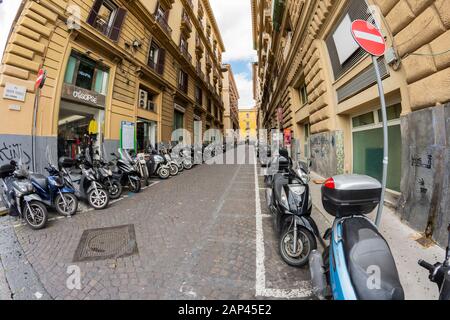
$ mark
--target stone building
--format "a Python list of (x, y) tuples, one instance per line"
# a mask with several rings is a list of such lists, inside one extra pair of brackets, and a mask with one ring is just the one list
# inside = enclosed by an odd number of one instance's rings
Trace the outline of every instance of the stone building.
[(233, 71), (230, 64), (225, 64), (223, 70), (223, 75), (224, 79), (223, 84), (223, 89), (224, 113), (224, 117), (223, 121), (225, 130), (230, 129), (235, 130), (239, 130), (239, 98), (240, 98), (237, 86), (234, 77)]
[[(159, 142), (184, 141), (199, 142), (206, 130), (216, 128), (222, 130), (224, 109), (222, 98), (222, 53), (225, 49), (217, 24), (208, 0), (73, 0), (23, 0), (20, 6), (1, 61), (0, 76), (0, 164), (18, 156), (20, 146), (28, 163), (35, 157), (38, 169), (44, 165), (46, 145), (51, 147), (53, 155), (75, 157), (86, 145), (105, 146), (107, 154), (121, 146), (141, 150)], [(38, 95), (34, 85), (40, 67), (47, 72), (46, 83)], [(186, 133), (172, 131), (186, 128)], [(33, 108), (36, 100), (38, 107)], [(37, 134), (32, 138), (33, 130)], [(35, 118), (33, 110), (37, 110)]]
[(371, 57), (356, 45), (350, 33), (350, 25), (353, 20), (362, 19), (376, 23), (385, 37), (388, 49), (384, 57), (378, 59), (388, 106), (389, 137), (388, 202), (396, 207), (398, 214), (412, 226), (442, 244), (446, 237), (445, 227), (450, 220), (450, 151), (449, 147), (450, 135), (450, 0), (315, 0), (311, 1), (293, 0), (252, 0), (254, 39), (254, 47), (258, 50), (257, 83), (260, 87), (258, 99), (263, 127), (292, 131), (298, 147), (294, 154), (312, 159), (313, 170), (324, 176), (342, 173), (354, 173), (367, 174), (380, 179), (382, 168), (382, 132), (379, 99)]
[(257, 124), (257, 114), (258, 116), (257, 109), (254, 107), (250, 108), (241, 108), (239, 111), (240, 133), (241, 142), (242, 141), (254, 142), (258, 139)]

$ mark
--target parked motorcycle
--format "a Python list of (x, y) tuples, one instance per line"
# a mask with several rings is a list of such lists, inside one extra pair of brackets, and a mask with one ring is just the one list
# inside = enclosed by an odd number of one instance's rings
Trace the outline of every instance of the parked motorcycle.
[[(99, 182), (94, 171), (92, 161), (89, 154), (89, 150), (87, 148), (84, 156), (80, 156), (77, 162), (70, 158), (65, 157), (59, 158), (59, 165), (65, 181), (70, 187), (76, 190), (76, 194), (78, 198), (87, 201), (89, 205), (96, 210), (100, 210), (104, 209), (108, 206), (110, 198), (106, 187)], [(69, 171), (76, 166), (76, 164), (81, 171), (79, 174)]]
[(165, 158), (163, 156), (159, 155), (157, 151), (153, 149), (149, 149), (150, 153), (148, 157), (147, 165), (150, 177), (153, 176), (160, 176), (158, 177), (164, 180), (169, 178), (170, 176), (170, 166), (167, 162)]
[(440, 293), (439, 300), (443, 300), (446, 301), (450, 300), (450, 224), (447, 229), (449, 233), (445, 259), (443, 263), (437, 263), (433, 265), (423, 260), (419, 260), (419, 265), (429, 271), (430, 275), (429, 276), (430, 281), (437, 284)]
[(330, 246), (324, 250), (323, 255), (316, 251), (312, 252), (309, 259), (313, 290), (317, 297), (321, 299), (350, 300), (404, 300), (404, 292), (400, 282), (395, 262), (388, 244), (376, 227), (365, 215), (373, 211), (380, 202), (382, 186), (376, 179), (361, 175), (340, 175), (327, 180), (322, 187), (322, 202), (326, 211), (335, 218), (332, 228), (326, 231), (324, 239), (330, 240)]
[(150, 182), (150, 174), (148, 170), (148, 167), (147, 163), (148, 155), (147, 155), (143, 153), (139, 153), (134, 160), (136, 170), (137, 170), (141, 178), (143, 179), (146, 186), (149, 186)]
[(119, 156), (114, 153), (110, 153), (115, 159), (117, 170), (116, 172), (113, 172), (114, 177), (120, 181), (121, 185), (129, 188), (131, 192), (135, 193), (139, 193), (141, 189), (141, 179), (140, 175), (136, 169), (135, 164), (128, 152), (126, 150), (119, 148), (118, 150)]
[(278, 160), (279, 169), (283, 172), (275, 174), (269, 186), (266, 190), (266, 197), (267, 205), (273, 216), (276, 233), (279, 235), (279, 248), (282, 259), (288, 264), (295, 267), (301, 267), (307, 264), (311, 252), (317, 248), (317, 244), (316, 237), (320, 239), (320, 235), (316, 224), (311, 217), (312, 207), (312, 201), (308, 183), (309, 179), (304, 167), (298, 165), (295, 171), (292, 167), (292, 161), (287, 157), (281, 155)]
[(93, 171), (94, 169), (96, 179), (107, 189), (109, 196), (111, 200), (115, 200), (121, 197), (123, 190), (122, 186), (119, 180), (114, 177), (113, 172), (111, 168), (114, 164), (107, 161), (102, 157), (94, 162)]
[(41, 229), (45, 227), (48, 219), (48, 214), (47, 209), (42, 198), (37, 194), (33, 185), (29, 179), (29, 172), (22, 161), (22, 154), (18, 163), (12, 160), (10, 164), (4, 165), (0, 167), (0, 175), (1, 187), (0, 194), (3, 202), (11, 216), (18, 216), (24, 219), (31, 228), (35, 230)]
[(78, 207), (78, 200), (75, 194), (75, 190), (66, 184), (61, 172), (52, 164), (51, 153), (48, 147), (46, 151), (48, 166), (44, 169), (48, 172), (49, 176), (34, 173), (30, 174), (30, 179), (38, 195), (42, 198), (45, 205), (50, 208), (54, 208), (60, 215), (69, 216), (76, 214)]
[(170, 168), (170, 174), (171, 176), (175, 176), (178, 175), (179, 171), (179, 167), (177, 163), (174, 161), (172, 159), (168, 152), (167, 148), (163, 145), (161, 143), (159, 150), (161, 156), (163, 157)]
[(292, 165), (292, 161), (289, 155), (287, 149), (281, 148), (278, 154), (274, 155), (267, 167), (266, 172), (264, 178), (264, 182), (266, 187), (270, 187), (272, 185), (275, 174), (289, 172), (289, 167), (290, 169)]

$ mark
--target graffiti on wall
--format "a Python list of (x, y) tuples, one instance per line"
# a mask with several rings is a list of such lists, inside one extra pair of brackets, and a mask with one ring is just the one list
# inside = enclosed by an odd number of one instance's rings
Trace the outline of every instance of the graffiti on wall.
[(310, 141), (312, 154), (311, 154), (313, 158), (324, 158), (328, 157), (330, 152), (331, 146), (331, 144), (334, 144), (334, 137), (332, 137), (331, 142), (328, 136), (321, 134), (319, 135), (315, 135), (310, 137)]
[(23, 163), (27, 165), (31, 163), (31, 157), (23, 148), (21, 143), (12, 143), (0, 142), (0, 163), (6, 163), (11, 161), (12, 160), (19, 160), (22, 149), (22, 159)]
[(432, 167), (432, 155), (428, 155), (427, 158), (428, 159), (426, 163), (424, 163), (422, 157), (415, 155), (411, 157), (412, 166), (415, 167), (420, 167), (428, 169), (431, 169)]

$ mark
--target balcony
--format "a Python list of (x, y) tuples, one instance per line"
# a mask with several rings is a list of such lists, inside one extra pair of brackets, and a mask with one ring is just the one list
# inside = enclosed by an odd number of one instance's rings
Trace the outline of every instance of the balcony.
[(187, 45), (180, 45), (179, 50), (180, 48), (180, 52), (184, 57), (191, 65), (192, 62), (192, 57), (190, 53), (189, 54)]
[(162, 16), (157, 11), (154, 15), (155, 20), (161, 27), (168, 36), (171, 36), (172, 34), (172, 30), (169, 25), (167, 20), (166, 17)]
[(203, 71), (202, 70), (201, 65), (199, 64), (197, 64), (196, 68), (196, 72), (198, 76), (203, 80), (201, 81), (207, 82), (206, 77)]
[(212, 68), (212, 61), (209, 55), (207, 55), (206, 58), (206, 66), (208, 74), (211, 72)]
[(189, 17), (186, 12), (185, 10), (182, 15), (181, 26), (181, 30), (185, 35), (190, 36), (190, 35), (192, 31), (192, 24)]
[(196, 36), (196, 53), (199, 58), (202, 58), (203, 54), (205, 49), (200, 37), (198, 36)]

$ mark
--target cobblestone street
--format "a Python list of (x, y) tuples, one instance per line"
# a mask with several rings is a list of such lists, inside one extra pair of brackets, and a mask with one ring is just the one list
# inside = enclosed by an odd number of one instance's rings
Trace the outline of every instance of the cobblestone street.
[[(108, 210), (83, 212), (71, 218), (57, 219), (51, 221), (46, 229), (34, 232), (25, 226), (14, 226), (19, 248), (10, 250), (20, 252), (23, 248), (22, 264), (31, 270), (10, 269), (5, 266), (7, 280), (15, 298), (42, 298), (65, 299), (248, 299), (269, 297), (280, 298), (307, 298), (311, 297), (308, 269), (295, 269), (284, 264), (279, 256), (271, 218), (265, 210), (262, 177), (258, 178), (260, 186), (255, 187), (257, 167), (253, 164), (240, 165), (202, 165), (169, 180), (155, 184), (137, 195), (130, 195), (124, 199), (111, 205)], [(79, 262), (74, 262), (74, 256), (84, 230), (119, 226), (134, 225), (138, 253), (124, 258)], [(81, 289), (69, 290), (67, 286), (70, 266), (78, 266), (81, 271)], [(4, 231), (11, 230), (11, 223), (2, 218)], [(256, 239), (262, 238), (263, 248), (257, 249)], [(261, 203), (256, 209), (256, 192), (258, 192)], [(30, 286), (32, 272), (35, 276), (35, 283)], [(263, 232), (258, 232), (257, 223), (262, 225)], [(25, 280), (21, 278), (24, 272), (30, 275)], [(4, 265), (9, 261), (2, 258)]]

